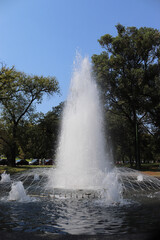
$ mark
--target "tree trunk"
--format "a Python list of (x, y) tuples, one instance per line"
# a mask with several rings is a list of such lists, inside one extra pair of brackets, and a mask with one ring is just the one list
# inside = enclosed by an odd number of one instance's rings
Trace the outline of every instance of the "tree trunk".
[(16, 157), (16, 144), (14, 141), (13, 146), (11, 152), (10, 166), (15, 167), (16, 165), (15, 161)]
[(135, 111), (134, 114), (134, 128), (135, 142), (135, 154), (136, 168), (139, 169), (141, 168), (140, 155), (140, 151), (139, 147), (140, 149), (139, 143), (138, 128), (137, 117)]
[(16, 161), (15, 163), (16, 158), (16, 154), (17, 150), (16, 152), (17, 148), (16, 139), (17, 131), (17, 127), (16, 124), (13, 128), (13, 140), (12, 145), (10, 149), (11, 149), (10, 152), (9, 162), (9, 166), (15, 167), (16, 165)]
[(132, 169), (133, 165), (133, 161), (131, 153), (130, 152), (129, 157), (130, 166)]
[(135, 125), (135, 130), (134, 128), (135, 136), (135, 153), (136, 167), (138, 169), (142, 168), (141, 167), (140, 154), (139, 143), (138, 128), (137, 120), (136, 118)]

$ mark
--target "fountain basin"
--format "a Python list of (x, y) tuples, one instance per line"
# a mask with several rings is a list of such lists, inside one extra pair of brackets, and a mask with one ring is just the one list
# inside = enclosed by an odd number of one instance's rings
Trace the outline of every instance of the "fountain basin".
[[(51, 192), (45, 188), (47, 182), (48, 170), (38, 169), (39, 180), (34, 181), (34, 175), (37, 170), (29, 171), (22, 174), (16, 174), (11, 176), (11, 183), (1, 183), (0, 186), (1, 190), (5, 188), (5, 192), (0, 191), (0, 230), (16, 232), (28, 232), (46, 234), (53, 234), (57, 233), (62, 234), (97, 234), (106, 234), (110, 236), (119, 235), (117, 236), (122, 236), (126, 234), (145, 234), (158, 231), (159, 229), (160, 207), (160, 191), (153, 189), (151, 191), (147, 191), (140, 189), (136, 191), (134, 190), (127, 190), (126, 181), (124, 181), (125, 190), (123, 194), (123, 202), (115, 203), (116, 202), (108, 203), (104, 197), (100, 197), (102, 188), (96, 191), (83, 189), (73, 190), (59, 189), (55, 189)], [(11, 189), (11, 184), (18, 181), (22, 182), (27, 195), (31, 199), (28, 201), (10, 201), (3, 197), (8, 196)], [(131, 173), (127, 172), (125, 177), (124, 171), (119, 170), (119, 181), (130, 177), (133, 184), (133, 171), (131, 178)], [(139, 175), (139, 172), (134, 172), (134, 180), (137, 184), (137, 179), (135, 174)], [(153, 178), (148, 177), (148, 182), (153, 181)]]

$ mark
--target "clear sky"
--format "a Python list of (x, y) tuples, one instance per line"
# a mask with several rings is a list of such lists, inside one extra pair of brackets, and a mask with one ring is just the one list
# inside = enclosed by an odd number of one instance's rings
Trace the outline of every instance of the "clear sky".
[(93, 54), (99, 54), (102, 50), (97, 40), (103, 35), (107, 33), (115, 36), (117, 34), (115, 26), (118, 22), (124, 26), (149, 27), (160, 29), (160, 0), (0, 0), (0, 61), (10, 67), (14, 65), (17, 70), (22, 71), (28, 74), (33, 74), (47, 76), (55, 76), (60, 83), (61, 96), (56, 95), (48, 99), (45, 97), (41, 105), (37, 105), (37, 110), (45, 113), (67, 98), (74, 59), (76, 54), (77, 49), (83, 57), (87, 55), (90, 59)]

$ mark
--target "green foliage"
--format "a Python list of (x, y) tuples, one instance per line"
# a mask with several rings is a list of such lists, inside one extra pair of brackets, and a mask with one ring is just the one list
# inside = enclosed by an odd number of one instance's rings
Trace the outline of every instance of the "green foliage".
[[(103, 99), (106, 109), (112, 113), (117, 120), (119, 116), (124, 120), (119, 122), (121, 128), (123, 128), (123, 122), (126, 122), (125, 128), (126, 136), (120, 135), (127, 139), (132, 139), (131, 143), (134, 145), (135, 159), (138, 169), (140, 166), (140, 148), (142, 144), (140, 138), (143, 139), (143, 134), (151, 132), (154, 134), (160, 129), (158, 120), (160, 116), (160, 68), (159, 64), (160, 52), (160, 32), (156, 29), (146, 27), (138, 29), (134, 27), (128, 27), (126, 28), (120, 24), (116, 26), (118, 34), (115, 38), (108, 34), (105, 35), (100, 38), (99, 42), (105, 50), (99, 55), (92, 55), (93, 68), (98, 80), (103, 95)], [(120, 149), (119, 157), (122, 158), (121, 156), (123, 151), (124, 145), (117, 143), (116, 148)], [(131, 159), (126, 150), (125, 151), (127, 157)], [(116, 129), (118, 125), (115, 124)]]
[(23, 125), (19, 127), (18, 137), (19, 147), (24, 158), (52, 158), (55, 154), (57, 143), (59, 129), (60, 123), (61, 112), (63, 107), (63, 103), (61, 103), (61, 104), (56, 107), (55, 107), (45, 115), (44, 114), (40, 114), (32, 115), (32, 119), (31, 117), (28, 121), (25, 121)]
[(59, 88), (58, 83), (55, 77), (31, 76), (27, 75), (22, 72), (17, 72), (14, 67), (10, 69), (2, 66), (0, 73), (0, 96), (1, 116), (0, 123), (1, 127), (0, 136), (0, 144), (3, 145), (3, 151), (6, 155), (9, 160), (11, 165), (15, 165), (15, 158), (18, 153), (18, 147), (19, 149), (18, 140), (19, 135), (20, 137), (22, 127), (34, 112), (34, 103), (41, 103), (44, 94), (52, 95), (55, 93), (59, 93)]
[(17, 166), (15, 167), (7, 166), (0, 166), (0, 174), (1, 174), (5, 171), (10, 174), (13, 174), (29, 170), (29, 169), (40, 168), (48, 168), (52, 167), (53, 169), (53, 166), (51, 165), (25, 165), (21, 166)]

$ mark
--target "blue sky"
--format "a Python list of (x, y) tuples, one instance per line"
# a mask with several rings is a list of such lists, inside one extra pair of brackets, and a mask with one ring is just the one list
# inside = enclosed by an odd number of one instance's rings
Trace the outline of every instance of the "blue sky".
[(9, 67), (14, 65), (17, 70), (22, 71), (28, 74), (34, 74), (46, 76), (55, 76), (60, 83), (61, 96), (56, 95), (50, 98), (45, 97), (41, 105), (37, 105), (37, 110), (45, 113), (67, 98), (74, 59), (76, 54), (77, 49), (83, 57), (87, 55), (90, 59), (93, 54), (99, 54), (102, 50), (97, 40), (103, 35), (107, 33), (115, 36), (117, 34), (115, 26), (118, 22), (125, 26), (148, 27), (152, 27), (160, 30), (160, 0), (0, 0), (0, 62), (4, 62)]

